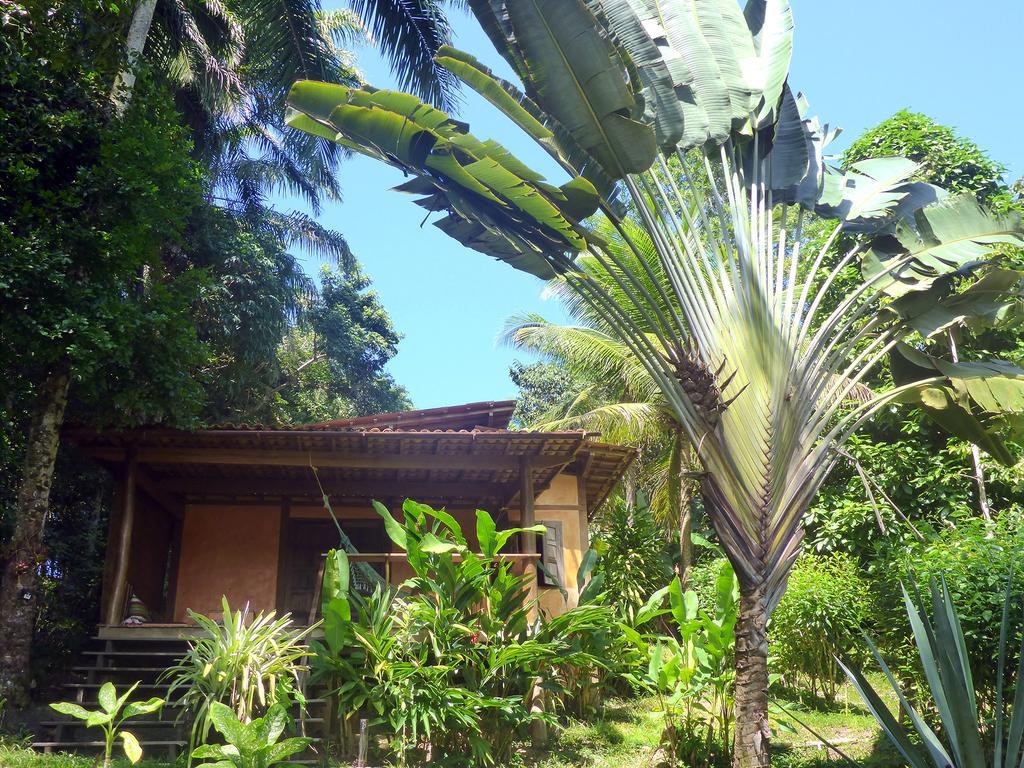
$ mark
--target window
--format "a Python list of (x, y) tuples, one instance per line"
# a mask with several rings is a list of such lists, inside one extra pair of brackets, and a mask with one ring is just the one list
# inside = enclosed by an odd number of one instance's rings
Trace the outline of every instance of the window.
[(538, 573), (538, 583), (543, 586), (558, 587), (564, 586), (563, 531), (561, 521), (552, 521), (542, 520), (538, 522), (546, 527), (546, 531), (543, 536), (537, 539), (541, 557)]

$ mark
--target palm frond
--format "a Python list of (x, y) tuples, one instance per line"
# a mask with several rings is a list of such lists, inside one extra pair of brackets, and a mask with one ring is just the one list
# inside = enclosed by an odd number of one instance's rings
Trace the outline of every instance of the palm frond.
[(450, 73), (435, 62), (434, 57), (441, 46), (451, 42), (451, 29), (441, 3), (436, 0), (353, 0), (351, 7), (361, 17), (366, 28), (389, 61), (402, 89), (411, 90), (425, 100), (435, 103), (442, 109), (451, 111), (458, 103), (456, 84)]

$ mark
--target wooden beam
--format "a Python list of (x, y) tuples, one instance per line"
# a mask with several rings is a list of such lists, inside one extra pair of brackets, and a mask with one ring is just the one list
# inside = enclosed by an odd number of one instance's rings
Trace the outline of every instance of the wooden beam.
[(291, 540), (290, 509), (292, 501), (291, 496), (285, 496), (281, 503), (279, 523), (277, 580), (275, 605), (279, 615), (283, 615), (286, 611), (285, 606), (287, 599), (289, 566), (291, 557)]
[[(358, 498), (363, 499), (389, 497), (432, 498), (501, 499), (514, 487), (513, 483), (401, 481), (389, 480), (352, 481), (321, 476), (324, 489), (331, 498)], [(321, 493), (314, 479), (304, 480), (289, 478), (257, 477), (249, 479), (243, 478), (194, 477), (182, 478), (167, 477), (158, 481), (167, 493), (183, 494), (195, 499), (204, 496), (288, 496), (321, 500)]]
[(105, 622), (110, 611), (114, 580), (117, 567), (116, 548), (115, 543), (119, 538), (124, 515), (124, 486), (122, 470), (116, 470), (112, 472), (114, 483), (112, 505), (108, 522), (103, 573), (102, 578), (100, 609), (100, 621)]
[(116, 541), (108, 542), (108, 546), (115, 546), (115, 565), (110, 597), (105, 620), (108, 625), (119, 625), (123, 619), (122, 612), (127, 599), (127, 579), (136, 503), (136, 483), (138, 460), (134, 452), (129, 451), (122, 480), (123, 514)]
[(181, 547), (184, 524), (184, 512), (183, 505), (179, 504), (181, 511), (180, 516), (172, 518), (172, 535), (169, 554), (170, 562), (170, 570), (168, 578), (167, 594), (165, 604), (165, 617), (168, 622), (174, 622), (177, 600), (177, 591), (181, 554)]
[(581, 472), (576, 478), (579, 536), (581, 552), (586, 552), (589, 548), (589, 516), (588, 512), (585, 473)]
[[(529, 457), (520, 457), (519, 468), (520, 526), (525, 528), (535, 524), (535, 500), (531, 461)], [(533, 553), (536, 549), (536, 534), (530, 533), (522, 533), (520, 541), (520, 552), (525, 553)]]
[[(253, 449), (139, 448), (136, 459), (142, 464), (196, 464), (262, 466), (315, 466), (319, 468), (387, 469), (517, 470), (521, 456), (499, 454), (351, 454), (323, 451)], [(573, 458), (578, 445), (570, 450), (556, 455), (538, 455), (530, 457), (534, 468), (541, 469), (564, 465)], [(88, 455), (101, 460), (117, 461), (125, 459), (125, 452), (117, 447), (87, 450)]]
[(183, 512), (181, 504), (163, 489), (159, 483), (155, 481), (143, 467), (136, 467), (136, 482), (137, 488), (142, 490), (170, 515), (175, 518), (181, 519)]

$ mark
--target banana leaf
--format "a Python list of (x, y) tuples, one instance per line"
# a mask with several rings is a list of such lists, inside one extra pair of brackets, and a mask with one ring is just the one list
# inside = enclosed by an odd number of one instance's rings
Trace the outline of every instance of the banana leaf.
[(560, 188), (545, 183), (542, 176), (526, 166), (495, 141), (481, 141), (469, 133), (465, 125), (449, 118), (446, 114), (406, 94), (304, 81), (294, 85), (288, 97), (290, 125), (324, 135), (334, 130), (336, 139), (415, 177), (398, 189), (425, 195), (419, 203), (429, 210), (448, 212), (439, 228), (466, 244), (543, 278), (554, 277), (551, 261), (586, 249), (586, 236), (578, 221), (596, 211), (599, 199), (594, 186), (579, 177)]
[(902, 386), (937, 378), (942, 381), (924, 383), (918, 388), (912, 388), (899, 397), (899, 401), (917, 405), (947, 431), (977, 445), (1003, 464), (1011, 466), (1016, 459), (999, 434), (1009, 427), (1019, 427), (1024, 416), (1024, 370), (1002, 362), (949, 362), (928, 355), (904, 344), (898, 344), (890, 356), (890, 365), (895, 384)]
[(893, 234), (875, 238), (861, 265), (865, 279), (878, 279), (878, 286), (891, 296), (898, 297), (910, 291), (926, 289), (939, 277), (967, 268), (972, 268), (991, 258), (993, 245), (1003, 244), (1013, 247), (1024, 247), (1024, 238), (1021, 234), (1021, 217), (1015, 213), (1000, 215), (982, 208), (972, 194), (961, 194), (948, 197), (915, 211), (912, 220), (898, 222)]

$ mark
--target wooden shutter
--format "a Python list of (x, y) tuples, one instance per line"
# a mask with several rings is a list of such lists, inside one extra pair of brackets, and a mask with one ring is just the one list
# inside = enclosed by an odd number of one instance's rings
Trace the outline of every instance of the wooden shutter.
[(562, 523), (558, 521), (539, 521), (547, 528), (542, 541), (541, 562), (543, 569), (539, 575), (541, 584), (546, 586), (565, 587), (565, 582), (563, 548)]

